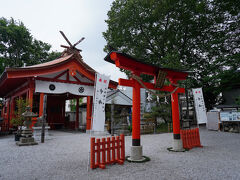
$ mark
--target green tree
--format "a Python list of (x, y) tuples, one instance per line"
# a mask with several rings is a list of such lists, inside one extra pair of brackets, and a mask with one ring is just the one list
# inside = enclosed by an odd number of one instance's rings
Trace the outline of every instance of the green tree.
[[(111, 9), (108, 13), (108, 18), (106, 21), (108, 28), (103, 34), (108, 44), (116, 49), (134, 56), (139, 59), (162, 67), (184, 69), (189, 70), (193, 72), (185, 84), (185, 88), (203, 87), (207, 109), (217, 102), (217, 97), (222, 89), (222, 82), (227, 81), (227, 75), (232, 74), (239, 66), (239, 32), (239, 13), (240, 8), (236, 0), (227, 1), (217, 0), (181, 0), (115, 0), (112, 5)], [(107, 51), (107, 45), (104, 50)]]
[(236, 99), (235, 103), (238, 105), (240, 105), (240, 97), (239, 95)]
[(29, 104), (29, 101), (24, 99), (21, 97), (17, 99), (16, 100), (16, 110), (14, 112), (14, 116), (11, 120), (11, 124), (16, 127), (21, 126), (23, 126), (23, 123), (25, 119), (24, 118), (22, 115), (26, 110), (26, 108)]
[[(77, 100), (75, 99), (71, 99), (70, 102), (70, 111), (76, 112), (76, 108)], [(79, 104), (80, 106), (83, 102), (83, 99), (81, 98), (79, 98)]]
[(38, 64), (47, 61), (49, 61), (51, 57), (55, 57), (61, 55), (57, 52), (50, 52), (51, 45), (50, 45), (39, 40), (34, 39), (27, 28), (26, 28), (22, 22), (16, 21), (12, 18), (8, 20), (2, 17), (0, 20), (0, 72), (1, 74), (6, 67), (21, 67), (25, 63), (28, 65)]

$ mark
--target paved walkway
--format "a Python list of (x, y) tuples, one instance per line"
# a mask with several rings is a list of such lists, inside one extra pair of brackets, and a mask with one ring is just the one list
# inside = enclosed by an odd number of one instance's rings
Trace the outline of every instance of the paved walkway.
[[(153, 180), (164, 179), (171, 180), (202, 179), (206, 180), (210, 179), (214, 179), (218, 180), (223, 179), (240, 179), (240, 134), (224, 132), (208, 131), (202, 128), (200, 132), (203, 148), (196, 148), (186, 152), (168, 152), (167, 147), (171, 146), (172, 138), (172, 133), (152, 135), (142, 135), (141, 140), (144, 155), (150, 157), (151, 161), (144, 163), (129, 163), (127, 162), (123, 165), (113, 165), (109, 166), (104, 170), (98, 169), (87, 171), (89, 142), (89, 138), (88, 134), (51, 131), (51, 139), (42, 144), (34, 146), (20, 147), (16, 146), (14, 141), (13, 136), (0, 137), (0, 180), (45, 180), (50, 179), (63, 180), (73, 180), (78, 179), (82, 180), (93, 179), (102, 179), (100, 180), (115, 179)], [(126, 155), (130, 154), (131, 135), (126, 138)]]

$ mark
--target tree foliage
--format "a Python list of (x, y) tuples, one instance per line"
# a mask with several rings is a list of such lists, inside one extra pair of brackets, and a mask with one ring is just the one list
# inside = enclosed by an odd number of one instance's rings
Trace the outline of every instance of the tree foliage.
[[(70, 111), (75, 112), (76, 112), (76, 109), (77, 99), (70, 99), (69, 103), (70, 109)], [(83, 98), (79, 98), (79, 104), (80, 106), (83, 102)]]
[(16, 110), (14, 112), (14, 117), (12, 117), (11, 122), (12, 125), (16, 127), (21, 126), (23, 126), (23, 123), (25, 119), (22, 115), (26, 110), (27, 106), (29, 105), (29, 101), (24, 99), (21, 97), (19, 98), (17, 98), (16, 101)]
[(186, 88), (203, 87), (204, 94), (207, 107), (209, 108), (217, 102), (217, 97), (227, 83), (237, 76), (239, 80), (240, 75), (235, 73), (239, 66), (240, 60), (239, 53), (240, 49), (239, 44), (240, 31), (239, 26), (240, 13), (239, 3), (235, 0), (226, 1), (218, 0), (129, 0), (115, 0), (112, 5), (111, 9), (108, 13), (108, 18), (106, 21), (108, 28), (103, 34), (108, 44), (120, 51), (124, 52), (150, 63), (164, 67), (171, 68), (185, 69), (193, 72), (185, 83)]
[(27, 65), (31, 65), (40, 63), (51, 60), (53, 60), (49, 58), (55, 58), (61, 54), (57, 52), (50, 52), (51, 45), (50, 45), (39, 40), (34, 39), (27, 28), (26, 28), (22, 22), (16, 21), (12, 18), (10, 19), (0, 18), (0, 73), (4, 72), (5, 67), (21, 67), (25, 62)]

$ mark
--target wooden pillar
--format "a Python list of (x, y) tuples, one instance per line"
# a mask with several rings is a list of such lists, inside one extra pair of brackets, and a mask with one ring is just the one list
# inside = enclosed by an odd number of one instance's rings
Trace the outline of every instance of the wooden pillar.
[(76, 117), (75, 126), (75, 130), (78, 130), (79, 128), (79, 98), (77, 98), (76, 101), (77, 101), (76, 106)]
[[(140, 99), (141, 101), (140, 92), (140, 87), (141, 87), (139, 83), (135, 80), (134, 79), (133, 93), (133, 97), (132, 116), (132, 146), (140, 146), (141, 142), (140, 144)], [(136, 74), (139, 75), (141, 74)]]
[(86, 123), (86, 130), (90, 130), (91, 128), (91, 123), (92, 113), (92, 109), (93, 97), (92, 96), (88, 96), (87, 99), (87, 108)]
[(65, 119), (66, 111), (65, 113), (66, 109), (66, 101), (64, 98), (63, 103), (62, 115), (65, 128), (66, 126), (66, 117)]
[(29, 101), (29, 106), (31, 107), (31, 111), (32, 111), (33, 103), (33, 96), (35, 88), (34, 79), (33, 81), (32, 79), (28, 81), (29, 84), (28, 97), (27, 97)]
[(32, 111), (33, 103), (33, 90), (31, 87), (28, 92), (28, 95), (29, 105), (31, 108)]
[(14, 105), (15, 101), (14, 103), (14, 97), (11, 97), (9, 103), (10, 103), (9, 106), (9, 124), (10, 126), (10, 122), (14, 115), (14, 112), (15, 108), (14, 110), (15, 103)]
[[(7, 102), (6, 106), (7, 104), (7, 117), (6, 115), (7, 119), (7, 121), (8, 127), (7, 125), (7, 130), (9, 130), (10, 125), (11, 127), (10, 122), (10, 99), (8, 99)], [(5, 111), (5, 113), (6, 113), (6, 112)]]
[[(30, 110), (31, 112), (33, 107), (33, 102), (34, 88), (33, 89), (31, 85), (28, 92), (28, 97), (27, 97), (29, 102)], [(37, 118), (35, 117), (32, 118), (32, 124), (31, 122), (30, 128), (32, 128), (37, 121)]]
[(173, 138), (177, 140), (181, 139), (180, 138), (180, 126), (179, 111), (178, 96), (177, 92), (176, 92), (171, 95), (172, 97), (172, 113), (173, 129)]
[(44, 97), (44, 93), (40, 93), (40, 97), (39, 108), (39, 117), (43, 115), (43, 109)]

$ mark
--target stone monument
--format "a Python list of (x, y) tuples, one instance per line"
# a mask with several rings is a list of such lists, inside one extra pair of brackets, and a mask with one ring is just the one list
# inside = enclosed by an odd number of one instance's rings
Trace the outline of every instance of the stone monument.
[(116, 130), (116, 134), (121, 135), (119, 134), (129, 135), (131, 134), (128, 128), (128, 119), (127, 119), (129, 114), (128, 113), (126, 108), (124, 108), (121, 110), (120, 117), (121, 115), (120, 129)]
[(43, 116), (40, 117), (39, 118), (38, 116), (37, 121), (32, 128), (33, 130), (33, 136), (36, 141), (39, 142), (41, 141), (42, 128), (42, 124), (43, 122), (45, 123), (44, 130), (45, 131), (44, 134), (44, 139), (50, 139), (49, 136), (48, 130), (50, 129), (50, 125), (49, 127), (47, 122), (46, 124), (45, 121), (43, 118)]
[(21, 136), (23, 137), (21, 137), (19, 142), (16, 142), (16, 145), (21, 146), (33, 145), (37, 145), (38, 143), (33, 140), (35, 139), (31, 136), (33, 135), (32, 131), (29, 126), (31, 125), (32, 117), (34, 117), (38, 116), (38, 115), (32, 112), (30, 112), (31, 107), (30, 109), (29, 105), (26, 109), (26, 113), (25, 111), (22, 115), (25, 119), (24, 124), (25, 128), (22, 131)]

